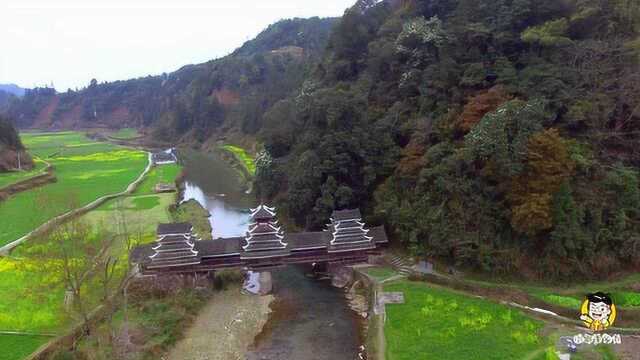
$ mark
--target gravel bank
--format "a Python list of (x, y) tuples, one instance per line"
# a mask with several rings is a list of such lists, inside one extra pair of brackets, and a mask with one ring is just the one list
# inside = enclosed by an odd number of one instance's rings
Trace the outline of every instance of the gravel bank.
[(248, 346), (253, 342), (256, 335), (260, 333), (269, 316), (270, 310), (269, 305), (274, 298), (270, 295), (264, 296), (245, 295), (240, 293), (240, 286), (234, 285), (223, 291), (217, 292), (202, 311), (183, 339), (170, 351), (167, 360), (227, 360), (244, 359)]

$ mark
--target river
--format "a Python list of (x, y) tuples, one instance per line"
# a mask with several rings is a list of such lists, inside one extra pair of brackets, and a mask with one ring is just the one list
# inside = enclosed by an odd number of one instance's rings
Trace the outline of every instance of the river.
[[(358, 358), (359, 336), (359, 323), (354, 312), (350, 310), (341, 290), (332, 287), (328, 281), (316, 281), (304, 275), (311, 269), (304, 267), (291, 266), (273, 271), (273, 293), (276, 299), (272, 304), (272, 312), (263, 330), (256, 338), (246, 356), (246, 360), (352, 360)], [(252, 196), (246, 194), (234, 170), (221, 159), (213, 154), (206, 154), (190, 151), (182, 151), (181, 156), (185, 170), (185, 188), (183, 200), (195, 199), (210, 212), (214, 238), (233, 236), (240, 236), (245, 233), (249, 218), (248, 208), (254, 206)]]

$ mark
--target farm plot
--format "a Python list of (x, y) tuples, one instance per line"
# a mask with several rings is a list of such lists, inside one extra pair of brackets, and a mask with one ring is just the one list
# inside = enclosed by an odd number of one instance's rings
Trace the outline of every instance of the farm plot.
[(404, 293), (405, 304), (386, 304), (387, 319), (385, 329), (387, 359), (483, 359), (544, 359), (549, 349), (548, 341), (539, 334), (543, 326), (542, 322), (533, 319), (516, 310), (483, 299), (475, 298), (419, 282), (400, 281), (384, 286), (384, 291), (398, 291)]
[(134, 195), (140, 195), (153, 194), (156, 184), (161, 183), (171, 184), (175, 183), (176, 179), (180, 173), (181, 169), (180, 165), (174, 164), (166, 164), (168, 165), (157, 166), (153, 167), (139, 186), (134, 193)]
[(24, 358), (33, 352), (50, 339), (49, 337), (26, 335), (0, 335), (0, 356), (0, 360), (12, 360)]
[(110, 144), (93, 142), (78, 132), (49, 133), (23, 135), (23, 141), (31, 153), (49, 162), (54, 166), (57, 182), (15, 195), (0, 204), (0, 215), (3, 220), (0, 224), (0, 246), (17, 239), (54, 217), (75, 208), (83, 206), (102, 196), (122, 191), (141, 174), (147, 163), (147, 156), (144, 152), (127, 149)]
[(231, 145), (224, 145), (222, 148), (227, 151), (231, 152), (242, 165), (251, 176), (255, 176), (256, 167), (254, 158), (244, 149), (237, 146)]
[(124, 140), (128, 140), (136, 138), (140, 136), (140, 135), (136, 129), (132, 128), (124, 128), (110, 134), (109, 136), (114, 139)]
[(23, 180), (42, 174), (44, 169), (46, 168), (46, 163), (36, 158), (34, 161), (34, 168), (28, 171), (20, 171), (5, 173), (0, 173), (0, 189)]

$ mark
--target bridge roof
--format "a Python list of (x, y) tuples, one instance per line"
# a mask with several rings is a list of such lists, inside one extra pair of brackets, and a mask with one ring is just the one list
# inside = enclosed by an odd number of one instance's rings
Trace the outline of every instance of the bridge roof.
[(347, 209), (345, 210), (339, 210), (333, 211), (331, 218), (334, 221), (342, 221), (356, 219), (360, 219), (363, 217), (362, 216), (359, 209)]
[[(242, 246), (246, 243), (244, 237), (231, 237), (229, 238), (220, 238), (212, 240), (205, 240), (195, 241), (195, 245), (193, 249), (198, 252), (198, 258), (221, 257), (238, 255), (244, 252)], [(288, 246), (283, 250), (294, 251), (328, 248), (332, 237), (331, 231), (318, 231), (316, 232), (286, 233), (283, 240)], [(143, 264), (150, 262), (149, 257), (155, 253), (152, 247), (157, 246), (157, 242), (152, 243), (139, 246), (133, 249), (131, 256), (133, 262)], [(387, 236), (383, 226), (371, 227), (367, 235), (373, 237), (374, 244), (383, 244), (388, 242)], [(358, 247), (345, 246), (344, 251), (354, 250)]]
[(213, 256), (227, 256), (231, 255), (238, 254), (242, 251), (242, 244), (244, 241), (244, 237), (233, 237), (229, 238), (220, 238), (212, 240), (207, 240), (197, 241), (194, 248), (200, 253), (202, 257)]
[(171, 234), (189, 234), (192, 230), (192, 225), (189, 223), (183, 222), (185, 223), (179, 223), (159, 224), (157, 228), (157, 235), (159, 236)]

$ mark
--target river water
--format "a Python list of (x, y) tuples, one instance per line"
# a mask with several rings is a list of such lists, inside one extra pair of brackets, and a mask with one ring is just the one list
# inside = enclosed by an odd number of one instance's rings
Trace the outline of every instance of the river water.
[[(246, 356), (246, 360), (352, 360), (358, 358), (359, 336), (359, 324), (355, 314), (350, 310), (341, 290), (332, 287), (328, 281), (316, 281), (305, 276), (311, 268), (290, 266), (273, 271), (273, 293), (276, 299), (272, 305), (272, 312), (263, 330), (256, 338)], [(247, 195), (243, 186), (239, 182), (234, 169), (213, 154), (205, 154), (197, 152), (183, 151), (181, 155), (185, 170), (185, 188), (183, 200), (195, 199), (210, 212), (214, 238), (244, 235), (249, 219), (248, 208), (254, 205), (251, 195)]]

